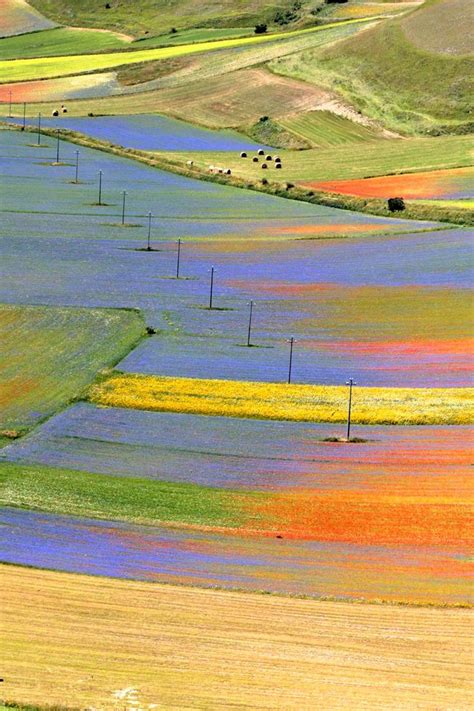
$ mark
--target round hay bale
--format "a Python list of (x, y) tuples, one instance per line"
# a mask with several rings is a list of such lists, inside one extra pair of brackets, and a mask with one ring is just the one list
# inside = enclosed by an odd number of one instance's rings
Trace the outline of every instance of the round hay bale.
[(266, 163), (263, 163), (261, 167), (263, 169), (267, 169), (268, 167)]
[(275, 156), (274, 160), (276, 163), (280, 163), (281, 162), (281, 158), (279, 156)]
[(231, 169), (227, 169), (225, 172), (226, 175), (231, 175), (232, 173)]
[(247, 158), (247, 153), (243, 151), (240, 154), (240, 158)]
[(273, 160), (271, 155), (267, 155), (266, 158), (267, 161), (271, 161)]
[(260, 156), (264, 156), (265, 154), (264, 150), (263, 149), (259, 149), (258, 151), (258, 155)]
[(258, 163), (259, 162), (259, 158), (255, 156), (254, 158), (253, 156), (253, 161), (254, 163)]
[(67, 113), (68, 112), (67, 108), (63, 106), (62, 109), (61, 108), (63, 114)]
[(276, 169), (280, 169), (282, 168), (282, 164), (280, 163), (276, 163), (275, 166)]
[(56, 108), (56, 110), (53, 110), (52, 115), (52, 116), (56, 117), (59, 116), (59, 112)]
[(188, 160), (187, 163), (188, 166), (193, 166), (193, 164), (194, 164), (192, 160)]

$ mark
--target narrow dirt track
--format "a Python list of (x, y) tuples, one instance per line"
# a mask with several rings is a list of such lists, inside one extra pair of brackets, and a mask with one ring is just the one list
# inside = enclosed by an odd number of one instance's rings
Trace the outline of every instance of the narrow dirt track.
[(1, 604), (3, 696), (18, 703), (59, 704), (75, 708), (114, 709), (142, 708), (171, 709), (385, 709), (462, 710), (471, 708), (469, 663), (472, 659), (472, 614), (470, 610), (414, 608), (323, 602), (112, 580), (5, 566), (1, 566)]

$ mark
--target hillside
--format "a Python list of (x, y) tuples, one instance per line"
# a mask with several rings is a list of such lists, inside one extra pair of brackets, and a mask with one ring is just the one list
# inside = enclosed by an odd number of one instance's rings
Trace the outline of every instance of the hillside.
[[(333, 47), (303, 52), (273, 61), (269, 66), (275, 72), (302, 79), (338, 92), (361, 112), (397, 131), (408, 134), (419, 133), (437, 134), (467, 132), (472, 124), (470, 109), (474, 56), (460, 56), (469, 41), (468, 27), (463, 33), (455, 32), (460, 22), (469, 21), (470, 0), (437, 0), (401, 18), (397, 18), (381, 23)], [(439, 33), (439, 25), (448, 28)]]
[(275, 19), (290, 20), (287, 24), (301, 23), (312, 17), (310, 10), (324, 2), (305, 0), (296, 4), (293, 0), (240, 0), (236, 2), (232, 0), (141, 0), (133, 3), (133, 13), (128, 0), (113, 0), (109, 3), (97, 3), (92, 0), (77, 0), (73, 3), (63, 0), (34, 0), (30, 3), (46, 16), (64, 25), (72, 25), (88, 27), (97, 27), (128, 32), (138, 37), (169, 32), (171, 28), (182, 29), (194, 27), (230, 27), (264, 22), (283, 25), (281, 21), (275, 23)]

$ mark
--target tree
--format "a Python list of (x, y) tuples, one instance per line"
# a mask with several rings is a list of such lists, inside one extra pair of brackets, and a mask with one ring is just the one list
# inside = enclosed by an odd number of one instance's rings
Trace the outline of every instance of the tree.
[(388, 198), (388, 208), (390, 212), (401, 211), (405, 210), (405, 206), (404, 199), (401, 197), (396, 197), (392, 198)]
[(267, 32), (267, 24), (265, 23), (260, 23), (255, 26), (255, 34), (263, 34)]

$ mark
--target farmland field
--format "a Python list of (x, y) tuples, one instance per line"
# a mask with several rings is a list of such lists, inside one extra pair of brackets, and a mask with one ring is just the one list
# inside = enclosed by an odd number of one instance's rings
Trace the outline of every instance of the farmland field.
[[(363, 706), (367, 703), (373, 708), (396, 688), (398, 708), (424, 707), (427, 696), (438, 708), (454, 704), (458, 709), (469, 706), (469, 628), (472, 614), (467, 610), (412, 609), (353, 605), (223, 592), (137, 582), (118, 581), (3, 566), (2, 578), (5, 582), (4, 671), (7, 680), (3, 694), (20, 702), (41, 703), (46, 694), (51, 703), (62, 704), (73, 696), (79, 706), (99, 706), (107, 710), (132, 701), (145, 706), (158, 702), (168, 708), (184, 706), (194, 709), (235, 705), (264, 710), (275, 696), (285, 700), (286, 708), (311, 708), (320, 703), (328, 708)], [(415, 653), (412, 639), (417, 640)]]
[[(71, 166), (54, 167), (55, 144), (48, 138), (49, 149), (34, 149), (25, 144), (32, 139), (15, 132), (1, 132), (4, 173), (2, 195), (3, 278), (0, 297), (3, 301), (114, 307), (133, 305), (142, 308), (150, 325), (161, 333), (148, 339), (119, 366), (124, 370), (174, 376), (244, 380), (286, 381), (289, 339), (292, 334), (298, 339), (294, 361), (294, 382), (341, 384), (351, 372), (363, 385), (436, 387), (469, 385), (471, 311), (467, 297), (471, 281), (469, 230), (447, 230), (413, 233), (414, 227), (428, 229), (430, 224), (364, 216), (183, 178), (81, 147), (80, 183), (74, 186), (74, 147), (61, 141), (61, 158)], [(249, 299), (256, 300), (253, 344), (266, 347), (245, 348)], [(216, 267), (215, 311), (207, 311), (210, 265)], [(172, 279), (176, 270), (176, 237), (182, 237), (182, 280)], [(153, 210), (151, 240), (156, 252), (145, 253), (148, 210)], [(103, 208), (95, 207), (98, 169), (103, 170)], [(135, 227), (121, 228), (121, 190), (128, 189), (126, 223)], [(28, 290), (21, 275), (28, 272)], [(50, 278), (51, 264), (55, 272), (54, 282)]]
[[(137, 343), (144, 331), (144, 324), (140, 315), (132, 310), (112, 310), (0, 305), (0, 328), (2, 347), (0, 370), (2, 385), (0, 429), (12, 433), (34, 424), (67, 403), (87, 386), (101, 368), (112, 365)], [(19, 333), (26, 346), (19, 344)]]
[(468, 711), (472, 648), (474, 354), (472, 141), (470, 25), (473, 18), (470, 0), (110, 0), (0, 0), (0, 443), (0, 549), (2, 654), (0, 711), (125, 711), (158, 709), (323, 711)]
[[(301, 36), (317, 34), (321, 32), (325, 32), (332, 27), (327, 25), (322, 27), (296, 30), (285, 33), (240, 38), (217, 40), (201, 43), (196, 43), (151, 49), (138, 50), (131, 52), (112, 52), (101, 54), (68, 55), (60, 57), (46, 57), (38, 59), (25, 59), (5, 60), (0, 61), (0, 83), (12, 81), (44, 79), (96, 71), (143, 62), (190, 55), (203, 52), (257, 45), (286, 40)], [(366, 21), (357, 19), (347, 21), (348, 26)]]
[[(268, 419), (343, 423), (346, 419), (346, 388), (342, 386), (311, 386), (257, 383), (237, 381), (167, 378), (137, 374), (113, 373), (110, 377), (91, 389), (90, 397), (93, 402), (104, 406), (125, 407), (152, 410)], [(353, 415), (354, 424), (468, 424), (474, 421), (472, 404), (474, 392), (468, 388), (446, 390), (442, 389), (358, 388), (358, 409)]]
[(282, 150), (277, 151), (282, 160), (283, 168), (277, 172), (273, 167), (262, 175), (261, 163), (257, 164), (234, 157), (225, 156), (216, 152), (202, 155), (190, 152), (183, 155), (173, 154), (172, 159), (192, 159), (199, 165), (205, 167), (210, 163), (217, 164), (224, 160), (235, 174), (247, 178), (257, 178), (266, 177), (270, 180), (283, 182), (288, 180), (305, 182), (312, 181), (344, 180), (382, 176), (395, 171), (400, 173), (421, 172), (473, 166), (474, 158), (471, 136), (446, 136), (437, 138), (418, 138), (405, 141), (394, 140), (389, 142), (385, 140), (356, 143), (349, 152), (346, 145), (334, 146), (330, 148), (316, 149), (295, 152)]
[[(320, 28), (325, 31), (286, 36), (279, 41), (202, 53), (121, 65), (116, 74), (116, 83), (111, 90), (106, 84), (101, 91), (98, 87), (90, 100), (69, 101), (68, 108), (71, 115), (147, 113), (157, 110), (210, 126), (237, 126), (257, 119), (266, 111), (276, 115), (284, 115), (296, 111), (312, 109), (328, 98), (327, 92), (303, 82), (275, 75), (260, 65), (282, 55), (333, 42), (361, 30), (363, 24), (343, 23), (336, 27)], [(37, 106), (27, 109), (29, 116), (39, 112), (50, 113), (55, 107), (44, 103), (55, 99), (50, 93), (56, 90), (58, 79), (16, 83), (10, 75), (7, 83), (0, 85), (1, 96), (5, 102), (11, 89), (13, 101), (20, 102), (30, 99), (37, 102)], [(25, 94), (31, 84), (42, 90), (36, 96)], [(23, 106), (14, 107), (14, 114), (22, 114)], [(64, 96), (73, 99), (75, 93), (69, 92)], [(224, 93), (229, 98), (224, 102), (220, 101)], [(78, 83), (80, 76), (70, 77)], [(21, 83), (27, 87), (23, 93)], [(104, 76), (103, 72), (94, 76)]]
[(112, 33), (106, 33), (98, 31), (73, 28), (55, 28), (53, 29), (30, 33), (3, 39), (0, 45), (0, 60), (9, 60), (23, 58), (54, 56), (63, 56), (69, 54), (79, 54), (116, 49), (126, 47), (129, 43), (123, 38)]
[(379, 135), (376, 129), (357, 124), (350, 120), (327, 111), (312, 111), (280, 119), (278, 123), (283, 127), (310, 141), (313, 146), (324, 147), (369, 140), (374, 140)]
[(474, 167), (413, 173), (355, 180), (308, 183), (309, 187), (340, 193), (344, 193), (368, 197), (382, 197), (387, 198), (396, 194), (409, 199), (419, 199), (436, 198), (458, 200), (473, 197), (474, 193), (473, 181), (474, 177)]
[(154, 526), (145, 526), (55, 515), (10, 508), (0, 509), (2, 525), (1, 557), (4, 562), (58, 570), (119, 578), (227, 588), (308, 595), (321, 598), (329, 596), (347, 600), (356, 599), (430, 603), (465, 604), (471, 601), (468, 554), (448, 548), (427, 546), (376, 546), (342, 543), (250, 537), (204, 531)]
[[(378, 486), (402, 494), (409, 481), (427, 496), (436, 489), (467, 494), (463, 481), (468, 484), (470, 457), (470, 429), (466, 427), (396, 426), (391, 427), (355, 426), (353, 435), (367, 442), (357, 444), (354, 459), (354, 445), (324, 441), (344, 433), (344, 427), (336, 424), (285, 422), (202, 416), (94, 406), (86, 403), (78, 403), (57, 415), (25, 438), (2, 450), (1, 461), (41, 465), (125, 477), (144, 477), (156, 480), (190, 483), (208, 487), (270, 491), (295, 489), (374, 491)], [(268, 452), (267, 443), (271, 438), (273, 451)]]
[(79, 132), (103, 140), (111, 141), (128, 147), (146, 150), (219, 150), (228, 151), (255, 150), (259, 147), (245, 136), (231, 131), (212, 131), (197, 127), (185, 122), (154, 114), (142, 114), (138, 116), (107, 116), (91, 118), (86, 117), (51, 119), (44, 120), (44, 125), (51, 127), (58, 127)]

